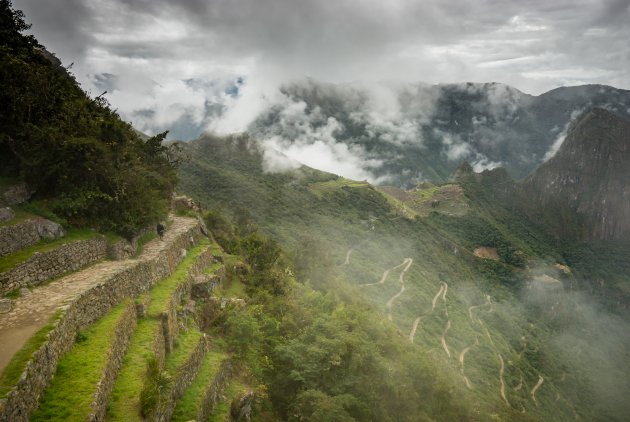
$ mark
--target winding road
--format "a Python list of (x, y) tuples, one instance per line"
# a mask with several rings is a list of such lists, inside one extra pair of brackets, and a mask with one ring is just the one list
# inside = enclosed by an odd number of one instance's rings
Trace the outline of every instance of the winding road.
[(498, 354), (500, 365), (499, 379), (500, 383), (500, 394), (502, 398), (509, 407), (511, 405), (510, 404), (507, 399), (505, 393), (505, 384), (503, 378), (505, 366), (501, 354)]
[(468, 313), (471, 320), (474, 324), (474, 319), (473, 315), (472, 310), (478, 308), (485, 306), (492, 306), (491, 300), (489, 295), (486, 295), (486, 302), (482, 304), (478, 305), (470, 306), (468, 309)]
[(538, 403), (535, 397), (536, 392), (543, 383), (544, 382), (544, 378), (543, 377), (539, 375), (539, 379), (537, 383), (532, 389), (530, 393), (533, 401), (538, 407)]
[(414, 322), (410, 334), (409, 339), (410, 337), (410, 342), (412, 343), (414, 342), (414, 338), (419, 324), (424, 317), (425, 316), (419, 316)]
[(445, 337), (448, 331), (451, 327), (451, 321), (449, 320), (448, 319), (446, 327), (441, 336), (440, 340), (443, 347), (446, 353), (449, 358), (451, 357), (451, 355), (445, 340)]
[(353, 250), (351, 247), (347, 252), (345, 257), (345, 261), (340, 265), (343, 266), (349, 265), (350, 261), (350, 257), (353, 251)]
[(393, 320), (391, 312), (391, 308), (395, 300), (405, 291), (404, 278), (405, 274), (413, 263), (413, 259), (409, 258), (405, 258), (402, 264), (397, 267), (399, 267), (406, 264), (405, 268), (401, 272), (399, 276), (399, 281), (401, 285), (401, 288), (399, 292), (390, 298), (386, 304), (388, 318), (391, 322)]
[(471, 349), (473, 347), (480, 344), (479, 343), (478, 339), (476, 336), (475, 342), (476, 343), (463, 349), (459, 356), (460, 370), (462, 376), (466, 385), (469, 389), (472, 389), (471, 383), (465, 374), (464, 367), (464, 362), (465, 356)]

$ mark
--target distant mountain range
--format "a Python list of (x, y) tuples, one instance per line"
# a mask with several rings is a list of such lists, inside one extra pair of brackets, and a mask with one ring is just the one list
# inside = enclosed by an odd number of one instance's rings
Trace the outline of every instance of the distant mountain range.
[[(285, 99), (265, 109), (247, 130), (266, 145), (316, 168), (313, 155), (320, 153), (329, 160), (350, 161), (362, 171), (343, 175), (348, 177), (365, 178), (374, 183), (410, 187), (423, 180), (438, 182), (446, 181), (462, 161), (468, 161), (476, 171), (503, 166), (514, 179), (522, 179), (556, 152), (566, 136), (570, 123), (584, 112), (597, 106), (625, 117), (630, 117), (630, 91), (599, 85), (590, 85), (558, 88), (537, 96), (528, 95), (512, 87), (497, 83), (469, 83), (437, 85), (384, 83), (380, 84), (327, 84), (308, 79), (286, 85), (281, 89)], [(334, 168), (324, 168), (334, 172)]]

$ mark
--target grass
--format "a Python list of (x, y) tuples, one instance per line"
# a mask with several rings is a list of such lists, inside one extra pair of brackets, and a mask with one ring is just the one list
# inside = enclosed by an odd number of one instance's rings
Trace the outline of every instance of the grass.
[(196, 418), (197, 412), (201, 404), (207, 389), (212, 383), (214, 377), (219, 369), (222, 362), (226, 359), (226, 354), (219, 352), (212, 351), (207, 353), (203, 360), (198, 373), (190, 387), (185, 392), (183, 396), (178, 402), (171, 421), (178, 422), (183, 422), (192, 420)]
[(356, 181), (339, 177), (339, 178), (322, 182), (317, 182), (310, 185), (309, 188), (313, 193), (319, 197), (323, 195), (345, 187), (356, 188), (364, 188), (370, 185), (366, 182)]
[(238, 277), (231, 277), (230, 279), (226, 279), (220, 286), (216, 294), (217, 296), (226, 297), (244, 298), (248, 296), (245, 290), (245, 286)]
[(166, 306), (173, 292), (180, 283), (186, 279), (190, 267), (198, 255), (203, 252), (209, 243), (204, 237), (198, 245), (188, 251), (187, 255), (173, 274), (152, 288), (148, 293), (150, 300), (146, 317), (138, 321), (136, 331), (132, 337), (128, 351), (123, 360), (122, 367), (114, 386), (108, 409), (108, 419), (115, 421), (125, 421), (140, 420), (140, 410), (139, 399), (146, 377), (147, 359), (151, 354), (156, 332), (159, 328), (160, 321), (159, 316)]
[(140, 412), (139, 397), (142, 390), (147, 368), (146, 364), (154, 341), (156, 331), (159, 326), (159, 320), (154, 319), (142, 319), (139, 321), (128, 350), (123, 360), (120, 372), (114, 385), (108, 409), (107, 419), (114, 421), (125, 421), (140, 420)]
[(11, 207), (15, 215), (10, 221), (0, 222), (0, 227), (14, 225), (22, 222), (28, 219), (33, 218), (38, 216), (30, 212), (24, 210), (19, 207)]
[(13, 357), (0, 376), (0, 398), (4, 398), (9, 391), (17, 384), (25, 368), (27, 363), (32, 357), (33, 353), (37, 351), (46, 340), (49, 332), (54, 328), (55, 324), (60, 318), (62, 314), (61, 309), (53, 315), (48, 323), (33, 335), (17, 353)]
[(195, 247), (188, 251), (187, 255), (172, 275), (167, 278), (152, 288), (150, 292), (150, 302), (148, 308), (148, 315), (152, 317), (157, 317), (165, 308), (175, 288), (188, 277), (188, 270), (195, 260), (208, 246), (209, 242), (207, 238), (203, 238)]
[(209, 422), (224, 422), (230, 420), (229, 414), (230, 414), (231, 401), (246, 390), (246, 386), (238, 380), (232, 380), (226, 390), (225, 394), (226, 400), (219, 402), (215, 408), (212, 415), (209, 420)]
[(172, 375), (176, 374), (178, 369), (185, 363), (187, 362), (191, 354), (196, 347), (202, 335), (200, 331), (194, 328), (190, 328), (185, 332), (180, 332), (180, 334), (177, 338), (173, 349), (166, 359), (165, 366), (166, 370)]
[(51, 240), (46, 239), (28, 247), (0, 258), (0, 272), (4, 272), (10, 270), (29, 259), (36, 253), (42, 253), (56, 249), (65, 244), (77, 241), (90, 239), (96, 237), (98, 233), (88, 229), (72, 229), (67, 231), (66, 235), (62, 238)]
[(86, 421), (93, 409), (89, 406), (93, 400), (97, 385), (108, 362), (109, 350), (114, 339), (115, 328), (129, 303), (129, 299), (121, 303), (96, 323), (80, 333), (74, 346), (59, 362), (56, 372), (50, 384), (44, 393), (39, 407), (31, 417), (30, 421)]

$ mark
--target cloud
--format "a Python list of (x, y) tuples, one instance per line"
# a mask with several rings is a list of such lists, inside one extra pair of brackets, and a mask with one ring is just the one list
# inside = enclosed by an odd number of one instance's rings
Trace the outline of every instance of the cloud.
[[(200, 92), (175, 89), (181, 81), (192, 79), (207, 81), (246, 79), (247, 88), (239, 102), (220, 96), (218, 103), (232, 116), (224, 120), (222, 130), (242, 127), (244, 121), (261, 106), (261, 98), (286, 81), (307, 76), (330, 82), (393, 80), (435, 83), (469, 81), (499, 81), (515, 86), (526, 92), (538, 93), (563, 84), (602, 83), (630, 89), (629, 0), (528, 1), (448, 0), (337, 1), (249, 0), (216, 1), (190, 0), (171, 2), (163, 0), (14, 0), (15, 6), (24, 10), (36, 36), (67, 64), (72, 62), (78, 79), (88, 91), (96, 91), (95, 76), (105, 73), (137, 82), (125, 86), (126, 94), (108, 97), (126, 119), (142, 114), (142, 122), (154, 132), (162, 129), (166, 113), (173, 113), (188, 122), (198, 122), (199, 118), (181, 98), (180, 93), (192, 94), (195, 108), (201, 103)], [(407, 142), (415, 137), (414, 128), (397, 124), (394, 118), (379, 119), (383, 113), (377, 110), (374, 119), (374, 133), (391, 131), (391, 142)], [(146, 86), (154, 86), (148, 95), (163, 108), (146, 112)], [(217, 91), (203, 92), (206, 102), (216, 102)], [(182, 105), (171, 111), (168, 106), (176, 102)]]
[(562, 130), (561, 130), (549, 149), (545, 154), (543, 158), (543, 162), (547, 161), (554, 156), (558, 151), (566, 138), (568, 130), (570, 126), (575, 120), (578, 117), (583, 113), (584, 109), (576, 109), (571, 112), (570, 118)]

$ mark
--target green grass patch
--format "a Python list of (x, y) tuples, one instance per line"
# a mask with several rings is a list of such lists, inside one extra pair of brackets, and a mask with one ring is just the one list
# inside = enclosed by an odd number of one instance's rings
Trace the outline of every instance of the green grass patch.
[(90, 239), (96, 237), (98, 233), (88, 229), (72, 229), (67, 231), (66, 236), (58, 239), (50, 240), (45, 239), (35, 244), (9, 255), (0, 258), (0, 272), (4, 272), (10, 270), (19, 264), (26, 261), (36, 253), (42, 253), (56, 249), (65, 244), (77, 241)]
[(30, 212), (24, 210), (20, 207), (11, 207), (15, 215), (10, 221), (0, 222), (0, 227), (9, 226), (17, 224), (22, 222), (28, 219), (38, 217), (37, 215)]
[(194, 328), (190, 328), (185, 332), (181, 332), (175, 341), (174, 348), (168, 356), (165, 363), (165, 368), (170, 374), (175, 375), (179, 367), (188, 361), (191, 354), (196, 347), (202, 335), (200, 331)]
[(345, 187), (356, 188), (364, 188), (370, 185), (366, 182), (361, 182), (339, 177), (339, 178), (322, 182), (318, 182), (314, 183), (309, 186), (309, 190), (320, 198), (323, 195)]
[(150, 303), (148, 307), (148, 316), (158, 316), (165, 308), (167, 303), (176, 287), (188, 277), (188, 272), (190, 267), (198, 256), (206, 249), (210, 241), (206, 238), (202, 238), (198, 245), (188, 251), (186, 256), (172, 275), (167, 278), (152, 288), (150, 292)]
[(226, 400), (219, 402), (215, 408), (208, 422), (224, 422), (230, 420), (229, 416), (230, 412), (231, 402), (241, 394), (245, 392), (247, 388), (244, 384), (237, 380), (232, 380), (226, 390), (225, 393)]
[(190, 267), (198, 255), (203, 252), (209, 243), (208, 239), (203, 238), (198, 245), (188, 251), (187, 255), (173, 274), (152, 288), (148, 293), (150, 300), (147, 312), (147, 316), (139, 321), (136, 331), (132, 337), (129, 348), (123, 360), (121, 370), (115, 382), (108, 410), (108, 419), (114, 421), (125, 421), (141, 420), (139, 398), (145, 381), (147, 368), (147, 359), (151, 354), (156, 332), (159, 328), (159, 315), (164, 311), (173, 292), (180, 283), (186, 279)]
[(159, 321), (153, 317), (139, 320), (136, 330), (133, 336), (128, 350), (123, 360), (122, 366), (114, 386), (108, 409), (108, 419), (114, 421), (124, 421), (141, 420), (139, 398), (142, 390), (147, 368), (147, 359), (150, 354), (155, 337), (155, 333), (159, 326)]
[(54, 327), (56, 321), (60, 318), (63, 312), (59, 309), (51, 318), (47, 324), (35, 333), (13, 357), (0, 376), (0, 398), (4, 398), (9, 391), (17, 384), (26, 366), (27, 362), (31, 359), (33, 354), (37, 351), (46, 340), (48, 334)]
[(39, 407), (31, 417), (31, 421), (86, 421), (92, 410), (90, 405), (93, 400), (97, 385), (108, 362), (109, 350), (115, 337), (115, 329), (130, 301), (126, 299), (96, 323), (80, 333), (74, 346), (59, 362), (56, 372), (50, 384), (44, 393)]
[(203, 360), (198, 373), (190, 387), (185, 392), (183, 396), (178, 402), (172, 418), (173, 422), (183, 422), (192, 420), (196, 418), (197, 412), (202, 403), (206, 390), (212, 383), (219, 369), (221, 364), (227, 357), (224, 353), (212, 351), (207, 353)]
[(235, 276), (225, 280), (220, 286), (216, 295), (222, 297), (229, 297), (244, 298), (248, 296), (245, 290), (245, 286), (238, 277)]

